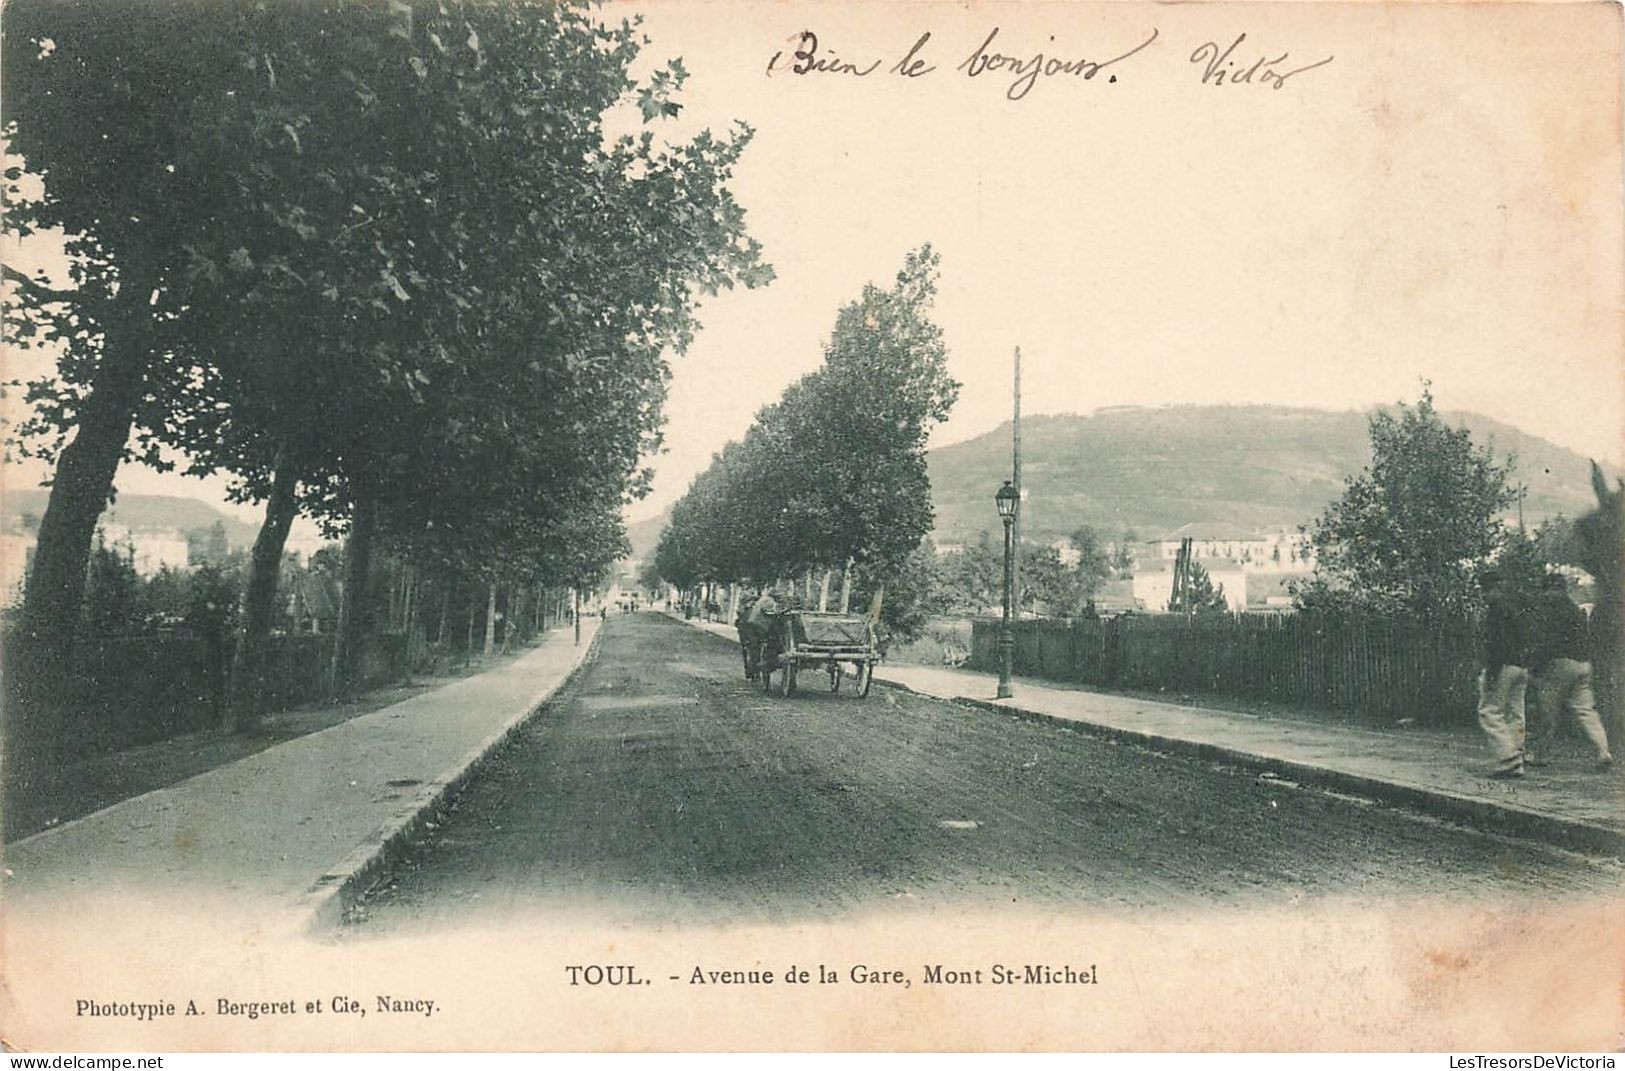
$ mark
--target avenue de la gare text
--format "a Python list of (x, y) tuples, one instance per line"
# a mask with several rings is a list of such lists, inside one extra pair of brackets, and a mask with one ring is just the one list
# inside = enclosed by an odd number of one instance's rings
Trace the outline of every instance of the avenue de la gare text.
[[(885, 985), (911, 988), (916, 978), (924, 985), (1098, 985), (1098, 965), (1000, 964), (972, 967), (951, 967), (940, 963), (924, 965), (918, 977), (902, 969), (859, 963), (846, 968), (833, 968), (823, 963), (811, 968), (793, 964), (781, 971), (759, 968), (714, 969), (697, 965), (687, 972), (667, 975), (667, 981), (695, 986), (756, 986), (782, 984), (834, 984)], [(565, 965), (563, 969), (570, 986), (640, 986), (652, 984), (652, 978), (631, 965)]]

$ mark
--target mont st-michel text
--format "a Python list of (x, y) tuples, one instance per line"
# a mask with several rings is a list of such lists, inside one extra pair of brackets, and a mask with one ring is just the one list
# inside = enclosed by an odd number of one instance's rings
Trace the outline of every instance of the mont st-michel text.
[(1098, 965), (1065, 962), (968, 964), (928, 963), (917, 967), (859, 962), (845, 965), (791, 963), (782, 967), (699, 964), (668, 972), (662, 977), (635, 964), (573, 964), (564, 966), (565, 981), (571, 986), (647, 986), (659, 982), (698, 988), (757, 987), (783, 985), (813, 987), (833, 985), (911, 989), (917, 982), (923, 986), (1090, 986), (1099, 984)]
[[(1156, 26), (1083, 44), (1059, 39), (1055, 33), (1025, 41), (995, 25), (974, 43), (950, 44), (938, 39), (930, 29), (913, 36), (912, 44), (889, 51), (865, 42), (838, 42), (809, 27), (793, 34), (765, 62), (767, 77), (797, 77), (820, 81), (861, 79), (915, 81), (944, 73), (999, 85), (1008, 100), (1021, 101), (1043, 82), (1069, 82), (1113, 86), (1156, 52), (1162, 35)], [(1222, 40), (1204, 41), (1180, 50), (1191, 84), (1212, 87), (1284, 89), (1293, 78), (1327, 66), (1335, 57), (1328, 55), (1298, 61), (1289, 47), (1249, 43), (1245, 31)]]

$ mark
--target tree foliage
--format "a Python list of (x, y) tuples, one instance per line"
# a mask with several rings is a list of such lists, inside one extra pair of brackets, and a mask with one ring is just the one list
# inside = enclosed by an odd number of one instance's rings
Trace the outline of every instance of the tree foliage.
[(1474, 444), (1467, 430), (1448, 427), (1436, 412), (1426, 384), (1416, 405), (1399, 404), (1397, 413), (1379, 412), (1370, 418), (1371, 462), (1362, 472), (1346, 481), (1344, 493), (1312, 526), (1310, 533), (1317, 556), (1317, 575), (1296, 593), (1300, 607), (1351, 608), (1433, 617), (1470, 610), (1478, 601), (1477, 571), (1502, 547), (1506, 533), (1498, 515), (1515, 502), (1516, 493), (1509, 483), (1510, 463), (1499, 463), (1490, 451)]
[(1167, 607), (1170, 612), (1190, 614), (1199, 617), (1211, 617), (1230, 613), (1230, 607), (1222, 584), (1214, 585), (1210, 573), (1197, 561), (1193, 560), (1188, 563), (1189, 574), (1187, 591), (1181, 592), (1176, 589)]
[[(592, 584), (625, 549), (619, 508), (649, 484), (640, 459), (658, 445), (670, 355), (687, 347), (703, 295), (772, 279), (726, 185), (751, 135), (746, 127), (672, 143), (657, 137), (688, 74), (676, 60), (638, 84), (628, 72), (645, 41), (634, 23), (603, 24), (585, 4), (510, 3), (108, 4), (83, 0), (21, 0), (7, 7), (4, 134), (45, 190), (6, 217), (15, 236), (49, 228), (67, 236), (73, 276), (66, 291), (18, 277), (17, 332), (60, 349), (55, 375), (29, 388), (34, 417), (23, 429), (25, 446), (59, 461), (29, 594), (28, 619), (47, 631), (79, 600), (90, 537), (133, 429), (138, 458), (162, 465), (161, 446), (181, 452), (192, 471), (232, 473), (239, 497), (269, 504), (248, 587), (248, 629), (266, 629), (288, 524), (298, 510), (427, 567), (483, 583)], [(646, 120), (641, 133), (607, 138), (605, 116), (632, 108)]]
[(778, 402), (763, 409), (743, 439), (722, 450), (676, 505), (654, 556), (660, 576), (682, 588), (706, 581), (769, 581), (817, 570), (852, 568), (871, 587), (903, 575), (933, 522), (925, 449), (929, 429), (948, 416), (959, 386), (948, 375), (940, 329), (928, 318), (938, 273), (938, 258), (928, 245), (909, 254), (890, 289), (867, 285), (858, 299), (840, 309), (820, 368), (790, 386)]
[(883, 643), (906, 642), (921, 635), (932, 618), (950, 610), (943, 583), (942, 563), (929, 539), (925, 540), (906, 556), (899, 568), (885, 574), (870, 573), (856, 579), (853, 592), (854, 605), (868, 607), (880, 583), (885, 586), (880, 622)]
[(1088, 613), (1100, 584), (1112, 575), (1115, 561), (1119, 558), (1091, 526), (1082, 525), (1066, 540), (1071, 553), (1064, 555), (1060, 546), (1046, 545), (1026, 548), (1023, 553), (1021, 576), (1023, 585), (1022, 604), (1024, 609), (1042, 610), (1055, 617), (1075, 617)]
[(985, 530), (976, 541), (943, 557), (939, 571), (946, 608), (958, 613), (979, 614), (1000, 604), (1002, 597), (1003, 574), (1002, 551), (995, 549)]

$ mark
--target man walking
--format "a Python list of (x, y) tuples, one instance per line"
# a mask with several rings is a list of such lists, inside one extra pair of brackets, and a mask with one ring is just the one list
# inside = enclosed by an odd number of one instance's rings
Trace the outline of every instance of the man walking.
[(1587, 625), (1584, 614), (1569, 596), (1562, 576), (1548, 573), (1533, 607), (1536, 708), (1538, 716), (1530, 727), (1530, 734), (1540, 745), (1526, 749), (1525, 765), (1544, 766), (1554, 735), (1554, 722), (1559, 710), (1565, 708), (1593, 749), (1596, 769), (1605, 770), (1614, 765), (1606, 733), (1595, 707)]
[(1526, 740), (1525, 702), (1529, 676), (1529, 600), (1515, 579), (1491, 568), (1482, 577), (1487, 597), (1484, 662), (1485, 666), (1478, 679), (1479, 698), (1478, 717), (1494, 758), (1494, 768), (1490, 776), (1501, 780), (1523, 777)]

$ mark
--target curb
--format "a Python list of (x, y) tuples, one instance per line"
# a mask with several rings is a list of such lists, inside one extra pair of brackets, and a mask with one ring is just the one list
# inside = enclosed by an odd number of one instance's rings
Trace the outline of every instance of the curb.
[[(1625, 856), (1625, 831), (1564, 818), (1470, 796), (1321, 767), (1204, 742), (1065, 718), (1026, 708), (958, 695), (947, 699), (876, 674), (874, 684), (931, 699), (935, 699), (974, 709), (1039, 721), (1083, 734), (1207, 761), (1215, 761), (1253, 771), (1278, 775), (1309, 785), (1364, 796), (1431, 817), (1452, 821), (1481, 832), (1521, 839), (1534, 840), (1586, 853)], [(695, 624), (696, 630), (727, 640)]]
[[(1565, 848), (1593, 854), (1625, 854), (1625, 831), (1545, 814), (1487, 800), (1317, 766), (1203, 742), (1064, 718), (1024, 708), (971, 697), (954, 697), (948, 701), (966, 707), (1039, 721), (1087, 735), (1133, 744), (1160, 751), (1288, 777), (1305, 784), (1360, 795), (1461, 824), (1483, 832), (1521, 839), (1536, 839)], [(876, 678), (877, 682), (925, 696), (905, 685)]]
[(602, 634), (599, 628), (564, 675), (536, 695), (485, 739), (479, 742), (439, 776), (421, 786), (408, 803), (356, 847), (347, 857), (318, 878), (296, 906), (300, 929), (310, 936), (327, 936), (340, 925), (356, 902), (382, 878), (452, 799), (517, 732), (570, 684), (596, 655)]

